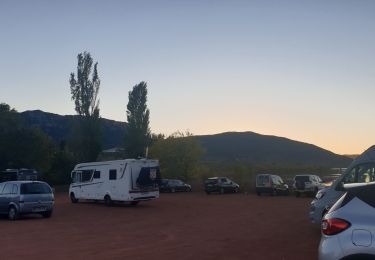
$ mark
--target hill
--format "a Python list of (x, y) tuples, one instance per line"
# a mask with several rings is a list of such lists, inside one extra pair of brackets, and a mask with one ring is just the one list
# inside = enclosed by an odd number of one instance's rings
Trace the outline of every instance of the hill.
[(345, 167), (349, 165), (352, 159), (344, 156), (338, 155), (314, 145), (296, 141), (285, 138), (274, 136), (263, 135), (251, 132), (227, 132), (222, 134), (195, 136), (206, 150), (205, 160), (210, 161), (242, 161), (271, 164), (315, 165), (333, 167)]
[[(338, 155), (314, 145), (296, 141), (280, 137), (263, 135), (251, 132), (229, 132), (213, 135), (207, 135), (195, 136), (206, 150), (204, 161), (242, 161), (258, 163), (271, 164), (315, 165), (333, 167), (346, 167), (350, 163), (352, 159), (345, 156)], [(26, 126), (40, 128), (48, 135), (58, 143), (69, 138), (71, 126), (78, 116), (68, 115), (63, 116), (38, 110), (21, 112), (20, 114)], [(122, 146), (126, 125), (125, 123), (102, 118), (102, 135), (103, 149), (107, 149)]]
[[(70, 130), (74, 120), (77, 120), (77, 116), (69, 115), (64, 116), (56, 114), (45, 112), (39, 110), (27, 111), (20, 113), (20, 115), (27, 127), (34, 127), (39, 128), (43, 131), (58, 143), (62, 140), (67, 140), (70, 134)], [(102, 137), (103, 149), (106, 149), (114, 147), (122, 146), (126, 125), (124, 122), (120, 122), (112, 120), (101, 118), (102, 128)]]

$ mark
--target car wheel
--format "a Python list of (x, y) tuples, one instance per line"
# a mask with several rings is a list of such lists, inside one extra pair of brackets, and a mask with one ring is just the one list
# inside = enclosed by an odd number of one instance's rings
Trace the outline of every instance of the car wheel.
[(256, 192), (257, 196), (261, 196), (261, 193), (260, 192)]
[(77, 203), (78, 201), (78, 200), (75, 196), (73, 192), (72, 194), (71, 192), (70, 197), (72, 203)]
[(8, 219), (11, 220), (16, 220), (18, 217), (18, 213), (17, 209), (13, 206), (11, 206), (10, 208), (9, 206), (8, 215)]
[(299, 192), (295, 192), (295, 196), (298, 197), (300, 197), (300, 193)]
[(271, 194), (272, 196), (276, 196), (277, 194), (277, 190), (275, 189), (273, 189)]
[(108, 195), (107, 194), (104, 198), (105, 205), (108, 206), (112, 206), (113, 202), (110, 196)]
[(176, 192), (175, 188), (171, 188), (171, 193), (175, 193)]
[(210, 192), (208, 191), (205, 192), (207, 193), (205, 194), (210, 195)]
[(224, 188), (220, 188), (220, 194), (224, 194)]
[(46, 211), (42, 213), (42, 216), (45, 218), (50, 218), (52, 214), (52, 211)]
[(285, 196), (288, 196), (290, 192), (288, 188), (285, 192)]
[(235, 187), (234, 192), (234, 193), (238, 193), (239, 192), (239, 188)]

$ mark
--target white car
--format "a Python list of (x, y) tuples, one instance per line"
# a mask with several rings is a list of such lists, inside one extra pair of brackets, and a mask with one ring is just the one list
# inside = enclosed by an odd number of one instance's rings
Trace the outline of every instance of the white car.
[(298, 197), (302, 194), (314, 195), (321, 189), (325, 187), (322, 181), (319, 176), (315, 175), (296, 175), (294, 179), (293, 187), (294, 189), (295, 196)]
[(319, 248), (319, 260), (351, 259), (375, 259), (375, 243), (374, 239), (375, 235), (375, 182), (370, 183), (343, 185), (347, 191), (332, 207), (322, 220), (321, 228), (322, 230), (322, 235)]

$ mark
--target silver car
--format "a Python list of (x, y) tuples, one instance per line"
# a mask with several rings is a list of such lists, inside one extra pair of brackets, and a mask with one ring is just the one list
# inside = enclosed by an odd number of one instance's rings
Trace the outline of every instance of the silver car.
[(7, 215), (10, 220), (15, 220), (21, 215), (26, 214), (30, 214), (34, 213), (41, 214), (42, 216), (47, 218), (51, 216), (52, 214), (54, 203), (54, 197), (53, 192), (51, 188), (47, 183), (38, 181), (9, 181), (7, 182), (0, 183), (0, 214)]
[(375, 235), (375, 182), (370, 183), (358, 184), (352, 184), (344, 185), (346, 191), (342, 197), (336, 202), (324, 217), (321, 225), (322, 235), (319, 247), (319, 259), (323, 260), (346, 259), (375, 259), (375, 243), (374, 239)]

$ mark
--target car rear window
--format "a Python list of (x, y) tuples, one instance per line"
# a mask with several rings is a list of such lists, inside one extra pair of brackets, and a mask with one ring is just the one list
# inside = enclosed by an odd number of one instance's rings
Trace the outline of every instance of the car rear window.
[(48, 194), (52, 193), (52, 192), (51, 188), (47, 185), (43, 183), (24, 183), (22, 184), (21, 185), (21, 194)]
[(295, 179), (295, 181), (304, 182), (309, 182), (310, 180), (309, 176), (296, 176)]
[(344, 206), (349, 203), (352, 199), (357, 198), (370, 206), (375, 208), (375, 185), (368, 185), (364, 186), (360, 186), (352, 188), (348, 188), (346, 193), (337, 201), (331, 209), (330, 212), (332, 212)]

